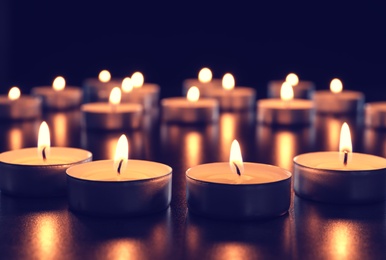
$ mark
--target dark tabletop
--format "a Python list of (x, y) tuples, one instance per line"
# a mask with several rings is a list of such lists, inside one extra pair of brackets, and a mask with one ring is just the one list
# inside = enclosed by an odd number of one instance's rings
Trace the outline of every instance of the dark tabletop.
[[(105, 133), (86, 131), (80, 126), (81, 116), (78, 110), (65, 112), (45, 113), (44, 118), (50, 126), (52, 145), (78, 147), (90, 150), (95, 160), (112, 158), (117, 140), (123, 132), (127, 135), (130, 145), (130, 158), (157, 161), (173, 167), (172, 205), (165, 211), (154, 215), (134, 218), (100, 218), (81, 215), (69, 211), (66, 198), (42, 199), (26, 199), (0, 195), (0, 259), (259, 259), (386, 259), (386, 203), (354, 206), (322, 204), (300, 198), (293, 194), (289, 212), (284, 216), (266, 220), (243, 222), (213, 220), (189, 214), (185, 198), (185, 171), (190, 167), (207, 162), (228, 161), (231, 142), (236, 139), (240, 142), (244, 161), (272, 164), (292, 171), (294, 156), (306, 152), (328, 150), (337, 151), (341, 124), (346, 120), (351, 128), (354, 151), (386, 156), (386, 132), (363, 128), (361, 116), (337, 117), (317, 116), (312, 126), (292, 128), (273, 127), (255, 124), (255, 113), (223, 113), (217, 125), (197, 126), (168, 125), (160, 123), (158, 110), (145, 116), (142, 130)], [(0, 152), (19, 148), (36, 146), (38, 128), (41, 120), (23, 122), (2, 122), (0, 128)]]

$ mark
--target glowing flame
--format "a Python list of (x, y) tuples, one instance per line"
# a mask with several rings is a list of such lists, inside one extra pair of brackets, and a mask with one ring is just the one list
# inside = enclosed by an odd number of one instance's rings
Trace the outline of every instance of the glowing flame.
[(44, 121), (43, 121), (40, 126), (38, 134), (38, 156), (43, 158), (45, 160), (47, 157), (49, 153), (50, 149), (50, 132), (47, 123)]
[(13, 87), (9, 90), (8, 97), (11, 100), (15, 100), (19, 99), (19, 98), (21, 94), (21, 92), (19, 88), (15, 86)]
[(243, 174), (244, 170), (243, 161), (242, 157), (241, 152), (240, 146), (237, 140), (233, 140), (232, 145), (231, 143), (230, 157), (229, 161), (230, 167), (232, 172), (237, 174), (239, 175)]
[(331, 92), (335, 93), (339, 93), (343, 90), (343, 86), (342, 82), (338, 78), (334, 78), (331, 82), (330, 84), (330, 88)]
[(294, 73), (289, 73), (291, 74), (288, 74), (285, 80), (287, 82), (293, 86), (294, 86), (298, 85), (299, 81), (299, 80), (298, 76)]
[(222, 87), (227, 90), (231, 90), (234, 89), (235, 85), (235, 80), (232, 74), (228, 73), (227, 73), (223, 76), (222, 81)]
[(340, 152), (344, 152), (351, 153), (352, 151), (352, 144), (350, 130), (348, 125), (345, 121), (345, 123), (343, 123), (340, 134), (339, 150)]
[(287, 82), (284, 82), (281, 87), (280, 95), (281, 99), (285, 101), (289, 101), (293, 99), (294, 95), (293, 89), (292, 85)]
[(111, 75), (109, 71), (107, 70), (103, 70), (99, 73), (98, 77), (99, 81), (105, 83), (109, 82), (111, 79)]
[(193, 87), (190, 87), (187, 93), (187, 97), (188, 101), (192, 102), (196, 102), (199, 99), (200, 93), (199, 89), (195, 86), (191, 86)]
[(140, 72), (134, 72), (131, 77), (134, 88), (139, 88), (143, 86), (144, 82), (144, 77), (142, 73)]
[(127, 77), (123, 79), (121, 86), (122, 91), (126, 93), (128, 93), (132, 91), (134, 86), (133, 87), (133, 83), (131, 79), (132, 78)]
[(127, 165), (129, 151), (129, 147), (127, 138), (124, 134), (122, 135), (121, 135), (117, 143), (117, 145), (114, 157), (114, 161), (113, 165), (115, 172), (116, 170), (119, 175), (122, 171), (124, 171)]
[(115, 87), (111, 90), (109, 98), (109, 103), (113, 105), (117, 105), (120, 104), (121, 98), (122, 92), (121, 94), (121, 89), (119, 87)]
[(210, 69), (208, 68), (202, 68), (199, 73), (198, 76), (199, 81), (202, 83), (207, 83), (211, 81), (212, 79), (212, 73)]
[(65, 87), (66, 83), (65, 79), (61, 76), (59, 76), (55, 78), (52, 85), (54, 90), (57, 91), (62, 91)]

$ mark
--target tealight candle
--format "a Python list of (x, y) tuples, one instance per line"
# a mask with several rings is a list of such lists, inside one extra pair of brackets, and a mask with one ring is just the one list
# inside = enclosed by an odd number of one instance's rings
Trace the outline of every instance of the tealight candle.
[(331, 81), (330, 86), (330, 91), (323, 90), (314, 92), (313, 99), (316, 111), (320, 113), (333, 114), (343, 114), (361, 112), (363, 108), (365, 100), (363, 93), (356, 91), (349, 91), (347, 90), (343, 91), (343, 85), (340, 80), (335, 78)]
[(285, 214), (288, 210), (290, 205), (291, 185), (291, 173), (278, 167), (270, 165), (254, 163), (243, 163), (239, 145), (235, 139), (231, 146), (230, 160), (229, 163), (212, 163), (199, 165), (188, 169), (186, 173), (187, 193), (187, 202), (189, 211), (201, 215), (214, 218), (227, 219), (236, 219), (240, 220), (266, 218), (278, 216)]
[(103, 216), (124, 216), (143, 215), (158, 212), (167, 208), (170, 204), (171, 198), (172, 176), (172, 170), (169, 166), (159, 163), (149, 161), (137, 160), (128, 160), (128, 142), (126, 136), (122, 135), (118, 141), (114, 160), (103, 160), (90, 162), (83, 165), (78, 165), (67, 169), (68, 193), (69, 206), (71, 210), (85, 214)]
[(280, 94), (282, 83), (287, 82), (293, 86), (294, 92), (294, 98), (299, 99), (311, 99), (313, 93), (315, 89), (315, 86), (313, 82), (309, 81), (299, 81), (299, 79), (297, 75), (293, 73), (289, 73), (284, 81), (277, 80), (268, 82), (268, 97), (271, 98), (280, 98)]
[(96, 102), (100, 102), (100, 101), (104, 102), (108, 100), (110, 93), (113, 88), (121, 85), (121, 79), (112, 79), (111, 74), (108, 70), (103, 70), (99, 72), (98, 78), (91, 78), (85, 79), (82, 85), (84, 98), (83, 99), (84, 103)]
[(374, 102), (370, 103), (365, 104), (365, 124), (367, 127), (380, 128), (386, 128), (386, 102)]
[(72, 86), (67, 86), (64, 78), (58, 75), (53, 82), (52, 87), (48, 86), (35, 87), (31, 89), (31, 94), (35, 96), (41, 97), (43, 102), (43, 107), (47, 109), (59, 110), (63, 110), (73, 108), (79, 106), (82, 100), (82, 91), (80, 88)]
[(110, 93), (109, 102), (102, 102), (90, 103), (82, 105), (81, 109), (83, 118), (82, 122), (84, 127), (88, 129), (110, 130), (127, 129), (135, 129), (141, 126), (142, 112), (143, 110), (141, 104), (129, 103), (120, 103), (121, 97), (121, 91), (119, 87), (114, 87)]
[(151, 110), (153, 107), (153, 97), (150, 95), (143, 95), (136, 91), (134, 91), (134, 85), (133, 80), (129, 77), (127, 77), (123, 79), (121, 84), (122, 96), (121, 102), (126, 103), (137, 103), (142, 105), (144, 110), (147, 111)]
[(204, 96), (203, 97), (207, 96), (207, 91), (211, 89), (212, 88), (221, 88), (222, 84), (221, 86), (222, 80), (220, 79), (213, 79), (213, 75), (211, 70), (208, 68), (204, 67), (199, 71), (197, 79), (186, 79), (183, 83), (183, 87), (182, 94), (185, 96), (190, 88), (190, 87), (195, 86), (200, 90), (201, 96)]
[(92, 160), (92, 154), (88, 151), (80, 149), (63, 147), (50, 147), (50, 139), (49, 130), (47, 125), (44, 121), (40, 127), (39, 131), (38, 144), (38, 148), (27, 148), (0, 153), (0, 189), (1, 193), (21, 197), (41, 197), (62, 196), (66, 194), (66, 177), (65, 173), (66, 169), (73, 165), (87, 162)]
[(386, 159), (384, 158), (368, 154), (354, 153), (352, 151), (351, 137), (348, 125), (345, 122), (342, 127), (340, 137), (339, 152), (320, 152), (308, 153), (299, 155), (294, 158), (294, 189), (296, 194), (302, 197), (313, 200), (332, 203), (350, 204), (369, 203), (379, 201), (384, 201), (386, 198)]
[(21, 90), (17, 87), (12, 87), (9, 92), (7, 96), (0, 96), (0, 119), (13, 120), (20, 120), (33, 119), (41, 116), (41, 99), (37, 97), (27, 96), (21, 96)]
[(140, 72), (134, 72), (131, 77), (134, 88), (133, 91), (136, 95), (144, 96), (150, 98), (152, 106), (154, 107), (158, 107), (158, 104), (160, 92), (160, 87), (158, 84), (150, 83), (144, 83), (144, 77), (142, 73)]
[(222, 83), (222, 88), (211, 88), (207, 90), (207, 96), (218, 100), (221, 110), (226, 111), (232, 111), (249, 110), (253, 108), (255, 104), (256, 95), (256, 91), (252, 88), (246, 87), (235, 87), (235, 80), (232, 74), (227, 73), (223, 76)]
[(297, 99), (293, 99), (294, 95), (292, 86), (288, 83), (284, 82), (281, 89), (281, 99), (264, 99), (257, 101), (257, 121), (261, 123), (272, 125), (301, 125), (310, 124), (314, 117), (314, 111), (313, 104), (310, 100)]
[(199, 98), (200, 94), (199, 89), (194, 86), (189, 89), (187, 94), (187, 98), (180, 97), (166, 98), (161, 101), (162, 111), (162, 117), (164, 122), (185, 123), (210, 123), (218, 121), (219, 113), (219, 108), (217, 100), (205, 98), (201, 99)]

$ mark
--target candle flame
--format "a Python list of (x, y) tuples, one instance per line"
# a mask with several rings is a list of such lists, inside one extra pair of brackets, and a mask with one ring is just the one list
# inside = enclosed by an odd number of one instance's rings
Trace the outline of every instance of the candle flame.
[(191, 86), (193, 87), (190, 87), (187, 93), (187, 97), (188, 101), (193, 102), (194, 102), (198, 101), (200, 96), (200, 92), (198, 88), (195, 86)]
[(39, 127), (38, 138), (38, 156), (43, 158), (44, 161), (48, 156), (50, 149), (50, 133), (49, 128), (46, 122), (44, 120)]
[(231, 145), (230, 155), (229, 164), (232, 172), (237, 174), (239, 175), (243, 174), (244, 170), (243, 161), (242, 157), (241, 152), (240, 146), (237, 140), (233, 140), (233, 141)]
[(53, 82), (52, 86), (55, 91), (61, 91), (65, 88), (66, 82), (64, 78), (65, 77), (59, 76), (55, 78)]
[(341, 80), (337, 78), (335, 78), (331, 81), (330, 86), (330, 88), (331, 92), (335, 93), (339, 93), (342, 92), (343, 88), (343, 85)]
[(11, 100), (16, 100), (20, 98), (21, 94), (21, 92), (19, 88), (15, 86), (13, 87), (9, 90), (8, 97)]
[(352, 153), (352, 144), (350, 130), (348, 124), (345, 122), (344, 122), (341, 129), (340, 136), (339, 148), (339, 152), (341, 159), (343, 156), (343, 162), (345, 166), (351, 157)]
[(294, 95), (293, 89), (292, 85), (287, 82), (284, 82), (281, 87), (280, 96), (283, 101), (289, 101), (293, 99)]
[(113, 105), (117, 105), (120, 104), (121, 98), (122, 92), (121, 94), (121, 89), (119, 87), (115, 87), (111, 90), (109, 98), (109, 103)]
[(203, 68), (199, 71), (198, 78), (201, 83), (207, 83), (211, 81), (212, 79), (212, 73), (210, 69), (205, 67), (206, 68)]
[(143, 86), (144, 82), (144, 77), (142, 73), (140, 72), (134, 72), (131, 77), (134, 88), (141, 88)]
[(226, 90), (230, 90), (234, 89), (235, 85), (235, 81), (234, 77), (231, 73), (227, 73), (223, 76), (222, 81), (222, 87)]
[(116, 170), (118, 174), (120, 174), (126, 169), (127, 165), (128, 158), (129, 152), (129, 146), (127, 138), (124, 134), (122, 134), (119, 139), (117, 143), (116, 150), (115, 152), (113, 165), (115, 172)]
[(124, 78), (121, 84), (121, 88), (123, 92), (128, 93), (132, 91), (134, 86), (133, 87), (133, 83), (130, 77), (125, 77), (127, 78)]
[(294, 86), (298, 85), (299, 81), (299, 80), (298, 76), (294, 73), (289, 73), (286, 78), (285, 81), (292, 85), (293, 86)]
[(99, 81), (105, 83), (109, 82), (111, 79), (111, 75), (109, 71), (107, 70), (103, 70), (99, 73), (98, 77)]

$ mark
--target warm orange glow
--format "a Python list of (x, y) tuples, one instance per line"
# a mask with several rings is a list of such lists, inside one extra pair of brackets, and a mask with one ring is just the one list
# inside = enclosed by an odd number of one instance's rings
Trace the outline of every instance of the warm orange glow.
[(294, 86), (298, 85), (299, 81), (299, 80), (298, 76), (294, 73), (289, 73), (291, 74), (288, 74), (285, 81), (292, 85), (293, 86)]
[(187, 97), (188, 101), (193, 102), (194, 102), (198, 101), (200, 96), (200, 92), (198, 88), (195, 86), (191, 86), (193, 87), (190, 87), (187, 93)]
[[(232, 145), (231, 143), (230, 157), (229, 162), (231, 170), (233, 173), (241, 175), (244, 171), (243, 160), (242, 158), (240, 146), (237, 140), (233, 140)], [(238, 173), (237, 167), (239, 170), (239, 172)]]
[(121, 89), (119, 87), (115, 87), (111, 90), (109, 98), (109, 103), (113, 105), (117, 105), (120, 104), (121, 98), (122, 92), (121, 94)]
[(331, 82), (330, 84), (330, 88), (331, 92), (335, 93), (339, 93), (342, 92), (343, 88), (343, 84), (342, 84), (341, 80), (340, 80), (336, 78), (334, 78)]
[(234, 89), (235, 85), (235, 80), (232, 74), (228, 73), (227, 73), (223, 76), (222, 81), (222, 87), (226, 90), (230, 90)]
[(40, 126), (38, 134), (38, 156), (44, 158), (42, 159), (46, 159), (43, 157), (43, 149), (45, 154), (47, 156), (48, 156), (50, 148), (50, 133), (49, 128), (46, 122), (44, 121), (43, 121)]
[(289, 101), (293, 99), (294, 95), (293, 89), (292, 85), (287, 82), (284, 82), (281, 87), (280, 95), (281, 99), (285, 101)]
[(121, 84), (121, 88), (123, 92), (128, 93), (132, 91), (134, 86), (133, 87), (133, 83), (131, 79), (132, 78), (127, 77), (125, 78), (124, 78)]
[(142, 73), (140, 72), (134, 72), (131, 77), (134, 88), (139, 88), (143, 86), (144, 82), (144, 77)]
[(352, 151), (352, 144), (350, 130), (348, 125), (345, 121), (345, 123), (343, 123), (340, 134), (339, 151), (343, 153), (344, 152), (351, 153)]
[(15, 86), (13, 87), (9, 90), (8, 97), (10, 100), (15, 100), (19, 99), (19, 98), (21, 94), (20, 89), (17, 87)]
[(123, 171), (126, 168), (128, 159), (129, 151), (129, 147), (127, 138), (124, 134), (122, 135), (121, 135), (117, 143), (116, 149), (114, 157), (114, 164), (113, 162), (114, 170), (117, 171), (119, 173)]
[(111, 79), (111, 75), (109, 71), (107, 70), (103, 70), (99, 73), (98, 77), (99, 81), (105, 83), (109, 82)]
[(59, 76), (55, 78), (53, 82), (52, 86), (55, 91), (62, 91), (65, 87), (66, 83), (65, 79), (61, 76)]
[(202, 83), (207, 83), (211, 81), (212, 79), (212, 73), (210, 69), (208, 68), (202, 68), (199, 73), (198, 76), (199, 81)]

